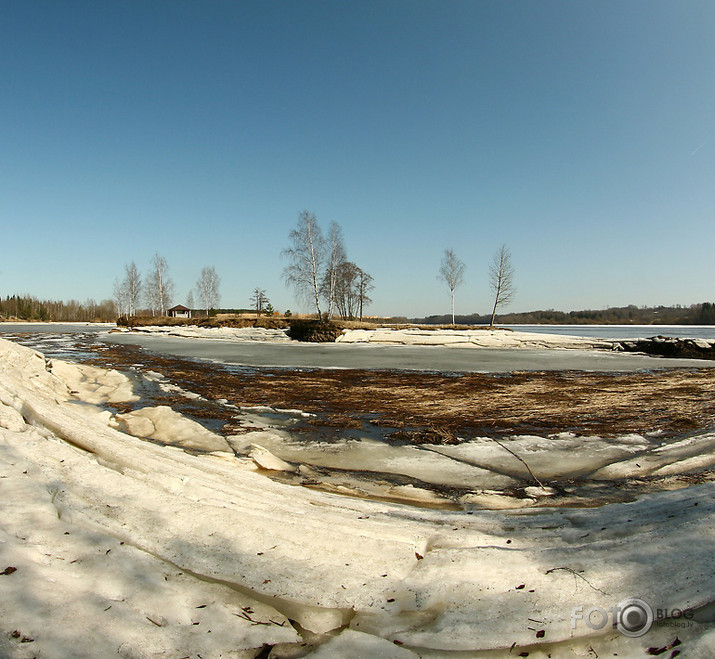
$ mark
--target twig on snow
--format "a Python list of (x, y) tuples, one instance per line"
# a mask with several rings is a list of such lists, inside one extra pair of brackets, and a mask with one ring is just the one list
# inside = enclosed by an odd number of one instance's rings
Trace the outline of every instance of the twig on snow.
[(543, 489), (545, 489), (544, 484), (538, 479), (529, 466), (527, 462), (512, 450), (506, 446), (501, 442), (497, 439), (493, 437), (488, 437), (493, 441), (520, 461), (524, 465), (531, 476), (536, 483)]
[(574, 575), (574, 578), (578, 577), (584, 581), (590, 587), (594, 590), (608, 596), (606, 592), (596, 587), (587, 579), (583, 575), (569, 567), (556, 567), (550, 569), (545, 572), (545, 574), (549, 574), (554, 572), (558, 570), (563, 570), (568, 572)]
[(254, 625), (260, 625), (267, 626), (274, 625), (282, 627), (284, 626), (285, 622), (277, 622), (271, 619), (270, 618), (268, 622), (252, 619), (249, 614), (245, 610), (240, 613), (235, 613), (236, 616), (244, 619), (248, 621)]

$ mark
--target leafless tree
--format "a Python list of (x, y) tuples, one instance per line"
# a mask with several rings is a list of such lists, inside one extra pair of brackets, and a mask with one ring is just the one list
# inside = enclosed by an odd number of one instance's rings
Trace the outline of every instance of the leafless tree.
[(362, 322), (363, 316), (363, 308), (373, 302), (368, 293), (374, 290), (373, 277), (358, 267), (358, 290), (359, 312), (359, 317)]
[(94, 320), (98, 315), (97, 311), (98, 311), (99, 306), (94, 298), (87, 298), (81, 306), (84, 311), (85, 319), (89, 321)]
[(298, 223), (295, 229), (289, 234), (290, 246), (282, 251), (282, 256), (288, 258), (290, 262), (284, 269), (283, 276), (286, 284), (292, 287), (298, 297), (313, 303), (318, 316), (323, 317), (320, 305), (320, 292), (321, 274), (325, 258), (326, 245), (324, 237), (314, 214), (304, 210), (299, 215)]
[(195, 302), (193, 290), (190, 290), (187, 296), (186, 301), (186, 306), (192, 311), (195, 307)]
[(199, 298), (206, 311), (207, 317), (211, 309), (217, 308), (220, 300), (219, 285), (220, 287), (220, 279), (213, 266), (203, 268), (196, 286)]
[(515, 293), (514, 280), (514, 269), (511, 262), (511, 253), (504, 243), (495, 254), (490, 267), (490, 284), (494, 297), (494, 304), (490, 322), (490, 326), (493, 326), (496, 313), (498, 307), (509, 303), (512, 299)]
[(129, 306), (125, 288), (119, 280), (115, 279), (113, 287), (113, 301), (117, 317), (129, 316), (128, 308)]
[(358, 315), (362, 320), (363, 308), (373, 302), (368, 294), (374, 288), (372, 276), (367, 273), (352, 262), (346, 261), (338, 265), (335, 289), (335, 304), (339, 315), (346, 319), (353, 319)]
[(335, 292), (335, 302), (337, 311), (340, 316), (345, 319), (353, 319), (358, 308), (357, 288), (358, 278), (358, 267), (352, 262), (346, 261), (339, 265), (337, 269)]
[(328, 320), (332, 317), (334, 309), (337, 284), (338, 270), (339, 266), (346, 261), (346, 255), (341, 227), (334, 221), (332, 221), (329, 228), (327, 243), (327, 259), (326, 268), (321, 287), (321, 291), (327, 302), (328, 307), (327, 314)]
[(465, 265), (456, 255), (452, 249), (446, 249), (444, 253), (439, 272), (439, 277), (447, 283), (450, 291), (452, 308), (452, 325), (455, 325), (455, 290), (463, 281), (463, 277), (465, 269)]
[(174, 283), (168, 275), (168, 265), (165, 259), (157, 253), (152, 261), (153, 265), (153, 269), (147, 277), (145, 284), (145, 293), (148, 304), (154, 314), (158, 312), (162, 315), (166, 315), (168, 309), (171, 304), (174, 292)]
[(266, 307), (270, 304), (269, 300), (266, 295), (265, 290), (258, 287), (256, 287), (253, 292), (251, 299), (251, 301), (256, 312), (258, 314), (262, 313)]
[(121, 284), (126, 301), (127, 308), (126, 312), (128, 316), (135, 316), (137, 311), (142, 292), (142, 286), (141, 276), (137, 267), (134, 261), (129, 264), (125, 265), (125, 277)]

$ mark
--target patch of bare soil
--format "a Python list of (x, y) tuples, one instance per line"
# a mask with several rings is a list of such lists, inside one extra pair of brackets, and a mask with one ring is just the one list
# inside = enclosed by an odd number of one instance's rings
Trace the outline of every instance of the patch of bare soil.
[(211, 400), (224, 399), (237, 406), (266, 406), (297, 409), (317, 414), (316, 424), (343, 427), (360, 427), (366, 419), (377, 425), (400, 430), (395, 439), (420, 443), (449, 443), (477, 435), (500, 435), (518, 433), (544, 434), (567, 431), (583, 435), (613, 436), (628, 433), (660, 433), (670, 436), (715, 426), (715, 372), (711, 369), (674, 369), (624, 374), (573, 372), (517, 372), (509, 374), (445, 374), (403, 371), (359, 370), (292, 370), (272, 368), (244, 369), (153, 355), (134, 346), (115, 346), (98, 350), (93, 364), (121, 369), (141, 363), (144, 368), (159, 371), (173, 383)]

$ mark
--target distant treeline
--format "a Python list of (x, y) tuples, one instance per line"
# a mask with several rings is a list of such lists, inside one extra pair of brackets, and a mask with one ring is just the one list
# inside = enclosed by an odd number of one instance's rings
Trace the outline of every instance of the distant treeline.
[[(715, 303), (707, 302), (686, 307), (679, 306), (638, 307), (634, 305), (597, 310), (588, 310), (565, 312), (548, 310), (496, 315), (495, 323), (503, 325), (518, 324), (584, 324), (657, 325), (715, 325)], [(41, 300), (29, 295), (0, 297), (0, 320), (50, 321), (63, 322), (114, 322), (117, 318), (115, 302), (111, 300), (104, 300), (98, 303), (92, 299), (81, 302), (76, 300), (62, 301)], [(428, 316), (424, 318), (371, 318), (371, 322), (411, 322), (420, 324), (451, 325), (451, 314)], [(456, 325), (488, 325), (490, 320), (490, 314), (455, 315)], [(211, 315), (218, 313), (243, 313), (256, 311), (247, 309), (221, 309), (211, 311)], [(197, 310), (195, 314), (206, 314)]]
[[(597, 310), (588, 310), (565, 312), (548, 310), (496, 315), (495, 323), (500, 325), (521, 324), (577, 324), (660, 325), (715, 325), (715, 304), (707, 302), (686, 307), (678, 305), (670, 307), (661, 306), (653, 307), (638, 307), (634, 305)], [(455, 315), (455, 323), (467, 325), (488, 325), (491, 318), (488, 314)], [(451, 324), (451, 315), (444, 314), (412, 319), (412, 322), (423, 324)]]
[[(115, 322), (118, 318), (115, 300), (104, 300), (99, 303), (92, 299), (81, 302), (76, 300), (60, 301), (41, 300), (29, 295), (20, 296), (15, 295), (0, 298), (0, 320), (46, 321), (65, 322)], [(251, 309), (211, 309), (210, 315), (215, 315), (219, 313), (256, 313)], [(205, 310), (192, 309), (192, 316), (206, 316)], [(139, 313), (148, 316), (152, 315), (150, 310), (140, 310)]]
[(99, 303), (91, 299), (81, 302), (74, 300), (66, 301), (42, 301), (32, 296), (26, 295), (22, 296), (15, 295), (0, 298), (0, 320), (47, 321), (70, 322), (114, 322), (117, 316), (114, 303), (110, 300), (105, 300)]

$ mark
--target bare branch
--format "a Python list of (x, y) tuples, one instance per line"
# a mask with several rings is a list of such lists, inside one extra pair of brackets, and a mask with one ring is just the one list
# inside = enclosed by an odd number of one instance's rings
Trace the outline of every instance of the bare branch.
[(494, 437), (488, 438), (496, 443), (512, 455), (524, 465), (531, 476), (536, 483), (543, 489), (546, 487), (543, 484), (535, 475), (529, 466), (524, 459), (517, 454)]
[(547, 575), (559, 570), (567, 571), (573, 575), (575, 580), (577, 577), (581, 579), (590, 587), (595, 591), (602, 593), (604, 595), (608, 596), (608, 593), (596, 587), (587, 579), (583, 575), (571, 568), (567, 567), (557, 567), (549, 569), (545, 573)]

